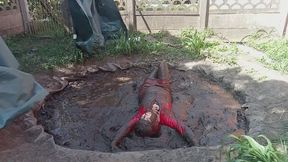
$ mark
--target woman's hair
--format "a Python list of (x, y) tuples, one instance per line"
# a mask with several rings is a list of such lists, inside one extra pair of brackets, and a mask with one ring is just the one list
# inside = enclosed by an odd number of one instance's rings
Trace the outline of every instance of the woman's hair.
[(150, 118), (151, 120), (152, 121), (143, 120), (145, 119), (140, 119), (138, 123), (137, 123), (135, 128), (134, 131), (135, 129), (135, 134), (138, 136), (144, 137), (147, 136), (151, 137), (158, 136), (159, 132), (160, 131), (155, 128), (152, 127), (158, 124), (153, 122), (157, 122), (157, 115), (153, 113), (152, 113)]
[(135, 128), (135, 134), (138, 136), (144, 137), (145, 136), (149, 136), (150, 133), (151, 135), (152, 130), (152, 126), (151, 122), (148, 121), (143, 119), (140, 119)]

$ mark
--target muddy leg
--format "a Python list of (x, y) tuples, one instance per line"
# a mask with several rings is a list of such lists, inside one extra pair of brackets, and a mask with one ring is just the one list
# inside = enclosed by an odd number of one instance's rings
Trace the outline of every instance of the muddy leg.
[(170, 80), (170, 76), (169, 72), (168, 65), (165, 61), (162, 61), (159, 66), (158, 75), (158, 79), (165, 80)]
[(158, 68), (154, 68), (154, 69), (148, 77), (150, 79), (156, 79), (157, 77), (158, 72)]

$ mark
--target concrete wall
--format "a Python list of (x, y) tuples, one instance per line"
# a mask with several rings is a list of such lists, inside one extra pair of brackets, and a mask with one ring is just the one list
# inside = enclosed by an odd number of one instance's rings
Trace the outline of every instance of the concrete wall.
[[(128, 7), (123, 11), (121, 11), (126, 24), (136, 24), (136, 29), (139, 31), (150, 32), (148, 31), (154, 32), (164, 30), (172, 31), (174, 33), (186, 28), (195, 28), (202, 29), (206, 27), (211, 29), (216, 32), (221, 34), (222, 36), (231, 41), (239, 41), (244, 37), (261, 29), (264, 29), (268, 31), (273, 30), (278, 32), (280, 36), (283, 32), (284, 22), (288, 9), (287, 0), (255, 0), (247, 1), (237, 0), (202, 0), (198, 2), (191, 0), (191, 3), (195, 3), (194, 7), (199, 8), (197, 9), (180, 11), (158, 11), (159, 6), (164, 6), (163, 4), (151, 4), (148, 11), (142, 8), (140, 13), (138, 10), (134, 11), (135, 22), (131, 22), (131, 15), (126, 13), (133, 13), (132, 11), (128, 12), (124, 12), (134, 9)], [(141, 5), (149, 2), (146, 0), (136, 0), (137, 7), (141, 8)], [(207, 21), (206, 25), (200, 24), (205, 21)], [(205, 1), (210, 5), (205, 6)], [(125, 2), (130, 3), (130, 1), (128, 0)], [(207, 11), (208, 15), (204, 15)]]
[[(128, 27), (132, 26), (139, 31), (150, 32), (156, 32), (162, 30), (167, 30), (176, 33), (186, 28), (195, 28), (202, 29), (206, 27), (220, 33), (229, 40), (235, 41), (239, 41), (245, 36), (254, 32), (260, 29), (273, 30), (277, 31), (282, 35), (284, 28), (285, 20), (288, 8), (288, 0), (253, 0), (249, 1), (235, 0), (190, 0), (190, 4), (184, 4), (185, 1), (171, 0), (171, 4), (160, 4), (161, 1), (137, 0), (114, 0), (119, 2), (119, 6), (124, 21)], [(0, 33), (2, 36), (20, 33), (29, 28), (27, 26), (30, 18), (27, 11), (21, 11), (21, 7), (27, 10), (27, 4), (26, 0), (12, 0), (12, 4), (0, 4)], [(181, 2), (181, 5), (187, 7), (180, 10), (174, 9), (175, 5), (171, 5), (174, 1), (178, 3)], [(161, 6), (163, 10), (159, 10), (159, 5)], [(149, 4), (147, 8), (143, 7), (147, 4)], [(156, 2), (159, 4), (151, 4)]]

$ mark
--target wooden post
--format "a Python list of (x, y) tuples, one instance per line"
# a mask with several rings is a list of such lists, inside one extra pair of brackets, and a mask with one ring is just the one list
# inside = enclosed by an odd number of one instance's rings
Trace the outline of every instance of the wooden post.
[(208, 27), (209, 13), (209, 0), (200, 0), (199, 12), (200, 16), (200, 28), (202, 29), (206, 29)]
[(26, 33), (30, 32), (30, 18), (28, 6), (27, 0), (18, 0), (18, 4), (21, 12), (23, 24), (25, 34)]
[(135, 0), (126, 0), (126, 8), (128, 16), (128, 27), (129, 31), (135, 31), (137, 30), (136, 21), (136, 12), (135, 7), (136, 5)]

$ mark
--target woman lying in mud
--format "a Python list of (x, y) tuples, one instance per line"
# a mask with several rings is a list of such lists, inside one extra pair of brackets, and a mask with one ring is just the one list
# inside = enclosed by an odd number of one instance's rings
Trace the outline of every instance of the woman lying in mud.
[(161, 133), (160, 131), (161, 125), (164, 125), (174, 129), (188, 142), (190, 146), (195, 144), (194, 136), (191, 129), (186, 126), (182, 123), (174, 118), (174, 114), (172, 112), (172, 100), (170, 84), (170, 76), (167, 63), (165, 62), (161, 62), (158, 69), (157, 67), (144, 82), (139, 91), (139, 104), (140, 102), (138, 113), (132, 117), (132, 119), (119, 130), (116, 136), (111, 145), (113, 150), (117, 150), (120, 144), (125, 137), (134, 130), (137, 136), (146, 137), (159, 137)]

